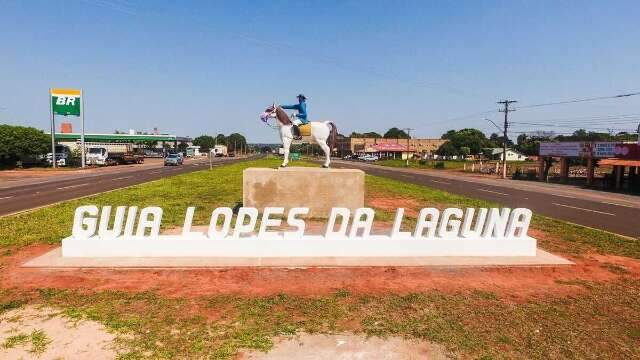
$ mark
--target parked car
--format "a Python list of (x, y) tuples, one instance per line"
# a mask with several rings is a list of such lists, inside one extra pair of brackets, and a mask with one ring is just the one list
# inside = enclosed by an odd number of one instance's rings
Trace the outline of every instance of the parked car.
[(182, 165), (183, 163), (183, 157), (179, 154), (169, 154), (165, 157), (164, 162), (164, 166), (168, 166), (173, 165), (173, 166)]
[(359, 158), (359, 159), (363, 161), (375, 161), (379, 160), (379, 157), (375, 155), (365, 155)]

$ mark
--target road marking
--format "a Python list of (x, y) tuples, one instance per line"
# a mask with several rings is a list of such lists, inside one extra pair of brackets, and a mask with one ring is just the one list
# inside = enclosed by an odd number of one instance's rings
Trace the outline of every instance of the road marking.
[(596, 210), (589, 209), (572, 206), (563, 204), (556, 203), (552, 203), (553, 205), (570, 208), (578, 210), (587, 211), (601, 214), (606, 215), (612, 216), (616, 216), (615, 214), (604, 212)]
[(12, 196), (9, 196), (5, 197), (1, 197), (0, 200), (8, 199), (14, 197)]
[(89, 185), (89, 183), (85, 183), (81, 184), (73, 185), (62, 187), (56, 188), (60, 190), (62, 189), (66, 189), (78, 187)]
[(134, 176), (126, 176), (124, 177), (120, 177), (113, 179), (113, 181), (117, 180), (128, 179), (126, 178), (131, 178)]
[(157, 174), (161, 172), (162, 171), (155, 171), (153, 172), (148, 173), (150, 174)]
[(400, 176), (408, 178), (413, 178), (415, 177), (411, 175), (401, 174), (400, 175)]
[(431, 182), (443, 184), (451, 184), (451, 183), (443, 181), (435, 180), (430, 180)]
[(510, 194), (504, 193), (499, 192), (485, 189), (478, 189), (478, 191), (480, 191), (496, 194), (504, 196), (510, 196)]
[(616, 203), (610, 202), (602, 201), (602, 203), (610, 205), (625, 207), (630, 208), (634, 208), (634, 206), (623, 204)]

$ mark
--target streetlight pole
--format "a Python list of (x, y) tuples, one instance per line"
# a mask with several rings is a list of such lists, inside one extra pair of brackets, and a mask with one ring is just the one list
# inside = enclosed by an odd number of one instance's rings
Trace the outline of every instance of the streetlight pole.
[(410, 132), (415, 129), (409, 128), (405, 128), (402, 130), (405, 130), (407, 134), (407, 156), (405, 166), (408, 167), (409, 167), (409, 163), (410, 145), (410, 138), (411, 140)]
[(48, 99), (50, 110), (51, 135), (52, 157), (52, 163), (53, 169), (57, 167), (56, 161), (55, 142), (55, 116), (53, 112), (52, 103), (52, 89), (50, 88), (49, 90)]

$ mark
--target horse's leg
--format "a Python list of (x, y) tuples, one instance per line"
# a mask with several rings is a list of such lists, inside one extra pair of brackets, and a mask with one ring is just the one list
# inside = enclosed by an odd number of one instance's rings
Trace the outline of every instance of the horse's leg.
[(283, 136), (282, 139), (284, 151), (284, 157), (283, 162), (280, 167), (287, 167), (289, 160), (289, 156), (290, 146), (292, 142), (292, 138), (291, 137)]
[(321, 166), (324, 168), (329, 168), (330, 162), (330, 154), (331, 150), (329, 146), (326, 143), (326, 139), (318, 138), (313, 138), (316, 142), (322, 149), (325, 154), (325, 161), (323, 165)]

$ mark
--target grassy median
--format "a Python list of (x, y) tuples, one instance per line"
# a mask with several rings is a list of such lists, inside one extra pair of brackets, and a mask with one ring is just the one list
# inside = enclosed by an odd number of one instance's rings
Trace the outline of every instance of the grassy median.
[[(497, 292), (473, 289), (451, 292), (432, 290), (407, 294), (368, 294), (355, 292), (348, 288), (336, 290), (333, 295), (313, 296), (295, 296), (285, 293), (269, 296), (212, 295), (188, 299), (162, 296), (155, 292), (72, 290), (55, 288), (32, 291), (17, 288), (0, 289), (0, 313), (29, 304), (41, 304), (55, 307), (71, 319), (88, 319), (100, 322), (117, 335), (122, 358), (231, 358), (241, 349), (269, 350), (274, 336), (299, 333), (355, 332), (373, 336), (395, 335), (426, 340), (444, 345), (453, 357), (476, 358), (629, 358), (640, 357), (640, 280), (621, 267), (612, 266), (610, 271), (621, 275), (614, 281), (578, 281), (565, 284), (583, 290), (573, 294), (530, 298), (523, 301), (513, 301)], [(38, 243), (55, 244), (70, 233), (74, 208), (80, 204), (158, 206), (164, 209), (163, 226), (181, 226), (186, 206), (198, 206), (195, 223), (208, 224), (207, 210), (222, 206), (234, 206), (241, 202), (242, 170), (250, 166), (275, 167), (278, 160), (249, 161), (167, 178), (108, 193), (71, 201), (0, 219), (0, 271), (7, 270), (2, 260), (30, 245)], [(535, 216), (533, 227), (548, 235), (540, 242), (543, 248), (579, 256), (594, 253), (640, 258), (639, 241), (539, 216)], [(379, 205), (386, 199), (398, 204), (406, 203), (416, 207), (429, 206), (487, 207), (498, 205), (425, 187), (379, 177), (366, 176), (367, 204), (375, 208), (380, 221), (391, 219), (393, 209)]]

